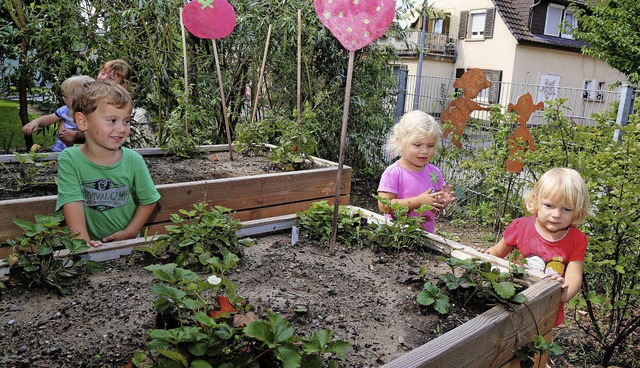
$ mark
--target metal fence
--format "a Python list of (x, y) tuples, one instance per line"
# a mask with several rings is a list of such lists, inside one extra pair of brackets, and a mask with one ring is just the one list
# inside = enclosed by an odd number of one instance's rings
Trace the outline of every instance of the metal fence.
[[(479, 105), (486, 107), (496, 104), (506, 107), (509, 103), (516, 104), (519, 97), (527, 93), (531, 94), (535, 103), (559, 98), (566, 99), (567, 117), (579, 125), (592, 126), (596, 124), (592, 114), (604, 112), (610, 104), (619, 104), (621, 93), (620, 88), (613, 91), (605, 90), (570, 88), (551, 85), (541, 85), (518, 83), (494, 82), (492, 86), (482, 91), (478, 97), (474, 99)], [(456, 91), (453, 85), (455, 78), (407, 75), (401, 71), (398, 75), (399, 79), (399, 105), (397, 111), (398, 118), (406, 111), (418, 109), (429, 113), (438, 119), (441, 113), (453, 99)], [(543, 124), (544, 111), (536, 111), (529, 120), (529, 124), (533, 126)], [(488, 121), (488, 111), (473, 112), (472, 117), (480, 121)], [(419, 83), (419, 92), (415, 89)]]

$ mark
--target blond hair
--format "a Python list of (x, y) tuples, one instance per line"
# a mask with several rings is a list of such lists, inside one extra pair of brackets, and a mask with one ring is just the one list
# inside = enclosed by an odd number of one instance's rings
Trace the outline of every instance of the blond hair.
[(132, 101), (129, 92), (123, 87), (113, 82), (102, 80), (96, 80), (83, 85), (82, 93), (75, 98), (72, 103), (72, 109), (74, 114), (81, 113), (88, 115), (95, 111), (100, 103), (105, 103), (119, 108), (127, 108), (132, 109)]
[(64, 80), (60, 86), (62, 93), (68, 96), (73, 100), (77, 96), (82, 93), (83, 86), (88, 83), (94, 81), (94, 78), (86, 75), (80, 75), (78, 76), (73, 76), (68, 78)]
[(121, 77), (123, 87), (128, 90), (129, 86), (129, 82), (131, 75), (131, 69), (125, 61), (121, 59), (115, 59), (106, 62), (100, 69), (100, 72), (104, 72), (107, 74), (113, 71), (115, 76)]
[[(442, 135), (442, 129), (440, 125), (431, 115), (419, 110), (415, 110), (410, 112), (405, 113), (397, 124), (393, 127), (391, 136), (388, 139), (386, 149), (393, 157), (401, 156), (404, 146), (415, 140), (437, 136), (439, 139)], [(438, 138), (438, 143), (440, 142)]]
[(554, 201), (563, 202), (572, 207), (573, 217), (572, 225), (577, 225), (582, 223), (587, 217), (591, 215), (589, 193), (586, 185), (580, 174), (575, 170), (567, 168), (553, 168), (542, 175), (531, 191), (525, 194), (524, 199), (524, 203), (527, 210), (536, 216), (541, 205), (542, 197)]

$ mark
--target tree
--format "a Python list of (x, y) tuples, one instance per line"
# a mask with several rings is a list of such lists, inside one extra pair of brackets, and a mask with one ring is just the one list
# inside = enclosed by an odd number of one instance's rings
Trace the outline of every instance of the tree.
[(632, 83), (640, 83), (640, 2), (633, 0), (606, 0), (602, 1), (585, 1), (586, 9), (571, 5), (579, 26), (570, 31), (576, 39), (590, 43), (582, 49), (583, 53), (603, 61), (626, 75)]

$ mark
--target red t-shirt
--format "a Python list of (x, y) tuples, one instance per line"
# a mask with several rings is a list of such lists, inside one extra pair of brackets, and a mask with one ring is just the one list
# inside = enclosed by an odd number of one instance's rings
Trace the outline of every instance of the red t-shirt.
[[(530, 216), (517, 219), (512, 222), (503, 233), (503, 237), (508, 245), (517, 248), (522, 254), (527, 261), (527, 265), (535, 269), (548, 275), (558, 274), (564, 277), (566, 267), (570, 261), (583, 261), (588, 241), (588, 237), (575, 227), (571, 226), (563, 237), (558, 240), (549, 240), (540, 235), (535, 226), (535, 216)], [(561, 302), (556, 323), (557, 327), (564, 319), (564, 306)]]

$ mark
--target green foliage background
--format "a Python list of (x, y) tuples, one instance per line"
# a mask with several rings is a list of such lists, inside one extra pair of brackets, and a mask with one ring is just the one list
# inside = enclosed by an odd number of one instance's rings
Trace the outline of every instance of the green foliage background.
[[(25, 95), (34, 89), (33, 80), (38, 80), (56, 94), (56, 87), (67, 77), (77, 74), (97, 75), (99, 66), (110, 59), (125, 59), (133, 69), (131, 89), (136, 105), (147, 109), (156, 128), (160, 144), (181, 153), (197, 144), (227, 143), (212, 41), (193, 37), (186, 31), (186, 44), (188, 87), (184, 86), (184, 70), (179, 8), (186, 2), (174, 0), (124, 0), (107, 2), (95, 0), (61, 0), (50, 2), (16, 0), (0, 3), (0, 54), (5, 58), (20, 61), (9, 82)], [(271, 33), (257, 113), (259, 118), (269, 115), (279, 119), (293, 119), (297, 106), (297, 12), (301, 11), (302, 24), (301, 67), (301, 101), (316, 114), (311, 126), (307, 128), (318, 142), (316, 155), (337, 161), (348, 60), (348, 53), (320, 22), (311, 1), (239, 0), (233, 2), (238, 22), (231, 35), (216, 42), (232, 137), (238, 123), (249, 120), (251, 111), (243, 101), (244, 87), (251, 84), (255, 97), (269, 28)], [(349, 132), (345, 163), (353, 167), (366, 167), (372, 156), (378, 156), (384, 134), (393, 123), (393, 107), (396, 81), (388, 64), (395, 57), (394, 50), (368, 46), (356, 53), (349, 117)], [(59, 95), (53, 101), (62, 104)]]

